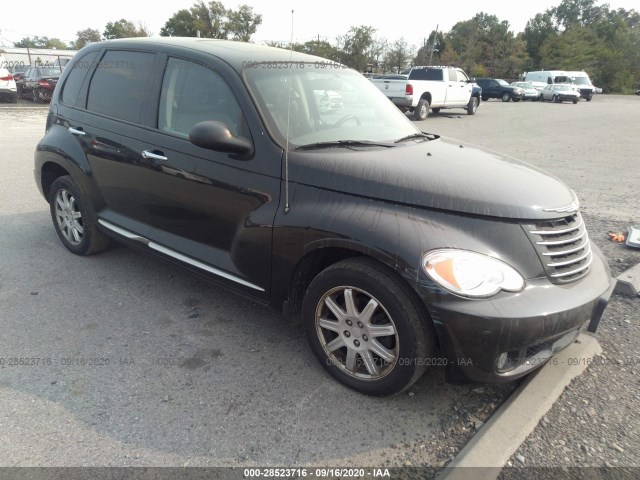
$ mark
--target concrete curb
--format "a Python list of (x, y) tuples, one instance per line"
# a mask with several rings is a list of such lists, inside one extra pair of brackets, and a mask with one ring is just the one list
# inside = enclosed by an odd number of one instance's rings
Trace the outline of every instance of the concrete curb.
[(600, 345), (594, 337), (581, 334), (573, 344), (557, 354), (536, 373), (530, 376), (513, 394), (470, 441), (438, 477), (439, 480), (474, 480), (479, 477), (479, 468), (482, 468), (482, 479), (496, 479), (502, 468), (553, 405), (573, 378), (577, 377), (587, 368), (587, 360), (602, 352)]

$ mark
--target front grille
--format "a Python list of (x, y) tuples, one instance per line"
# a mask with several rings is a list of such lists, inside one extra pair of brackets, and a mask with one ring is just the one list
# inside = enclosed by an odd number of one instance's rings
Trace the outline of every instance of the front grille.
[(526, 224), (522, 226), (530, 237), (543, 264), (546, 274), (555, 283), (567, 283), (575, 281), (585, 276), (589, 271), (592, 260), (591, 245), (581, 215), (578, 213), (556, 220), (538, 222), (534, 224)]

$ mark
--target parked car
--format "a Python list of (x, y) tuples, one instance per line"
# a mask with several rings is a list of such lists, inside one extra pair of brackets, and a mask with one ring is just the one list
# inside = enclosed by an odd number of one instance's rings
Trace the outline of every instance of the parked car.
[(317, 107), (321, 113), (324, 113), (332, 111), (337, 111), (342, 109), (344, 104), (342, 96), (338, 93), (332, 90), (313, 90), (314, 96), (317, 103)]
[(540, 99), (541, 93), (531, 82), (512, 82), (511, 85), (512, 86), (520, 88), (524, 90), (524, 95), (523, 100), (529, 100), (536, 101)]
[(0, 67), (0, 102), (16, 103), (18, 98), (17, 91), (16, 83), (12, 75), (7, 68)]
[(542, 92), (541, 101), (551, 101), (555, 103), (560, 103), (564, 101), (571, 101), (575, 104), (577, 104), (580, 98), (580, 92), (576, 90), (573, 86), (565, 84), (550, 84)]
[(21, 79), (24, 74), (30, 67), (30, 65), (26, 65), (26, 64), (21, 63), (15, 65), (11, 68), (11, 72), (14, 79), (17, 82)]
[(482, 89), (482, 100), (486, 101), (491, 98), (500, 99), (504, 102), (512, 101), (517, 102), (524, 98), (524, 89), (510, 85), (505, 81), (500, 79), (486, 78), (476, 78), (475, 81)]
[(30, 98), (35, 102), (51, 101), (50, 100), (61, 73), (61, 67), (39, 66), (29, 67), (18, 82), (19, 94), (21, 96)]
[[(446, 365), (448, 379), (488, 382), (510, 381), (531, 372), (574, 341), (585, 320), (594, 332), (614, 286), (607, 263), (588, 237), (575, 193), (559, 180), (506, 156), (422, 132), (371, 83), (357, 72), (318, 57), (253, 44), (194, 38), (119, 39), (85, 46), (64, 71), (50, 103), (45, 134), (35, 150), (35, 182), (50, 206), (53, 225), (63, 245), (73, 254), (88, 255), (108, 248), (110, 237), (175, 262), (303, 322), (310, 346), (324, 368), (343, 384), (369, 395), (389, 395), (407, 389), (433, 364)], [(323, 81), (332, 86), (337, 79), (359, 93), (358, 104), (345, 102), (338, 115), (319, 112), (312, 91)]]

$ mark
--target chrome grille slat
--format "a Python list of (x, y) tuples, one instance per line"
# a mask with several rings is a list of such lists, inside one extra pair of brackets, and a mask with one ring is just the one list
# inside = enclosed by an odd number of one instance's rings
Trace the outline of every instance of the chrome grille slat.
[[(561, 250), (549, 252), (543, 252), (542, 255), (547, 256), (552, 256), (550, 257), (568, 255), (572, 253), (574, 253), (585, 248), (588, 244), (588, 242), (586, 243), (584, 242), (579, 245), (578, 246), (571, 249), (565, 250)], [(581, 238), (585, 237), (583, 235)]]
[(587, 252), (579, 257), (563, 262), (558, 262), (548, 263), (547, 266), (550, 267), (560, 267), (577, 263), (585, 259), (591, 254), (591, 250), (590, 247), (587, 247)]
[(545, 272), (553, 283), (563, 284), (579, 280), (589, 272), (593, 257), (591, 246), (583, 220), (579, 212), (552, 220), (540, 221), (535, 223), (523, 224), (522, 227), (531, 239), (541, 261)]
[(571, 271), (567, 272), (552, 274), (551, 276), (554, 278), (559, 278), (567, 276), (574, 275), (580, 273), (589, 268), (592, 262), (593, 258), (591, 252), (589, 252), (589, 260), (586, 264), (579, 268)]
[(584, 225), (581, 221), (580, 223), (572, 227), (566, 229), (558, 230), (534, 230), (530, 231), (531, 234), (546, 235), (558, 235), (568, 233), (573, 231), (578, 230)]
[(580, 234), (580, 235), (566, 239), (561, 240), (557, 241), (543, 241), (535, 242), (539, 245), (544, 246), (551, 246), (562, 245), (575, 242), (577, 240), (578, 240), (586, 235), (586, 230)]

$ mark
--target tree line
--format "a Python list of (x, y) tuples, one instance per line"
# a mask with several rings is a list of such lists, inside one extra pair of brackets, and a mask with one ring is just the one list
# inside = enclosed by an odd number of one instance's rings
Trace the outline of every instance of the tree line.
[[(513, 80), (526, 71), (549, 69), (587, 71), (596, 84), (606, 92), (630, 93), (640, 86), (640, 14), (634, 10), (612, 9), (606, 4), (596, 6), (596, 0), (561, 0), (559, 5), (536, 15), (528, 21), (523, 32), (513, 34), (508, 21), (483, 12), (478, 13), (468, 20), (458, 22), (447, 32), (433, 31), (417, 46), (409, 45), (403, 37), (392, 42), (378, 35), (374, 26), (354, 26), (331, 42), (318, 37), (303, 43), (265, 42), (270, 45), (316, 55), (340, 62), (361, 72), (370, 69), (378, 73), (400, 72), (413, 65), (437, 64), (459, 66), (474, 77), (488, 76)], [(161, 29), (160, 36), (183, 36), (251, 41), (263, 17), (247, 5), (241, 5), (235, 10), (226, 8), (222, 2), (197, 0), (191, 8), (176, 11)], [(78, 31), (76, 40), (68, 46), (58, 39), (43, 37), (28, 37), (15, 44), (19, 47), (50, 48), (80, 48), (89, 43), (105, 39), (148, 36), (149, 32), (144, 25), (123, 19), (107, 23), (102, 33), (92, 28)]]

